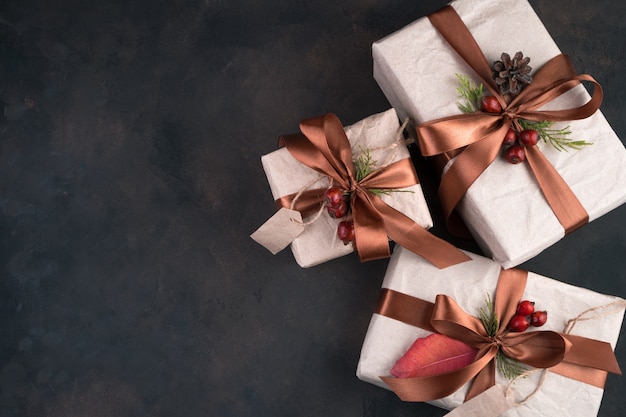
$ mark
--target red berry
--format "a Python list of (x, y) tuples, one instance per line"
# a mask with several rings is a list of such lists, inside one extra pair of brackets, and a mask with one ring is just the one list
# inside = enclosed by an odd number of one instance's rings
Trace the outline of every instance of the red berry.
[(530, 325), (530, 320), (528, 316), (522, 315), (514, 315), (508, 324), (509, 330), (513, 332), (522, 332), (528, 329)]
[(527, 300), (522, 300), (518, 305), (516, 312), (516, 314), (521, 315), (526, 315), (524, 316), (531, 315), (534, 311), (534, 302)]
[(502, 111), (502, 108), (495, 96), (486, 96), (482, 98), (481, 103), (481, 110), (484, 112), (498, 114)]
[(351, 221), (342, 221), (338, 224), (337, 231), (337, 237), (345, 243), (343, 244), (347, 244), (355, 239), (354, 223)]
[(348, 212), (348, 205), (344, 200), (340, 200), (338, 204), (330, 206), (327, 207), (327, 210), (331, 217), (336, 218), (341, 218), (345, 216)]
[(507, 161), (513, 164), (517, 164), (523, 162), (525, 158), (525, 153), (523, 148), (521, 145), (515, 144), (510, 147), (506, 150), (506, 154), (505, 154)]
[(522, 130), (519, 134), (519, 140), (526, 146), (533, 146), (537, 144), (539, 138), (539, 134), (537, 130), (531, 129), (525, 129), (527, 130)]
[(323, 198), (327, 205), (332, 207), (338, 205), (342, 200), (343, 202), (343, 193), (339, 188), (334, 187), (327, 189), (326, 192), (325, 191)]
[(505, 146), (509, 146), (514, 144), (517, 140), (518, 134), (514, 129), (511, 128), (510, 127), (504, 137), (503, 144)]
[(538, 311), (531, 314), (530, 317), (531, 324), (535, 327), (539, 327), (544, 325), (547, 321), (547, 311)]

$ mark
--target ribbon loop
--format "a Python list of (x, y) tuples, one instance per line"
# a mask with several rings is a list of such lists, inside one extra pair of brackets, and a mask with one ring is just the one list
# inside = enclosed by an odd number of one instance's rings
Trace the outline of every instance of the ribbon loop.
[(500, 336), (502, 342), (501, 349), (504, 355), (536, 368), (549, 368), (561, 362), (567, 354), (571, 347), (571, 343), (558, 333), (550, 331), (532, 331), (534, 332), (514, 333), (509, 333)]
[(492, 338), (487, 334), (481, 321), (477, 318), (468, 314), (450, 297), (446, 295), (441, 294), (436, 297), (431, 323), (432, 327), (438, 332), (463, 342), (478, 349), (491, 344)]

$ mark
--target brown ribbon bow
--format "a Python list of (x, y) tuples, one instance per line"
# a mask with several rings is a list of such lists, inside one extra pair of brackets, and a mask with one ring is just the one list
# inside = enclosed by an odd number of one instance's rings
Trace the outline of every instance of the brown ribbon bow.
[[(367, 189), (394, 189), (408, 187), (418, 183), (418, 179), (410, 159), (406, 158), (384, 166), (357, 182), (355, 178), (351, 147), (341, 123), (334, 114), (327, 115), (303, 120), (300, 125), (301, 134), (288, 135), (280, 137), (280, 144), (284, 144), (294, 158), (305, 165), (331, 178), (337, 186), (350, 193), (350, 202), (355, 228), (356, 248), (362, 261), (384, 258), (390, 255), (388, 237), (426, 259), (437, 267), (443, 268), (471, 259), (452, 245), (434, 236), (408, 217), (386, 204), (383, 200)], [(306, 217), (319, 209), (325, 188), (304, 191), (296, 200), (294, 207)], [(279, 207), (290, 207), (298, 192), (281, 198), (276, 201)]]
[[(453, 151), (458, 154), (454, 162), (442, 177), (439, 194), (449, 230), (456, 235), (467, 236), (467, 231), (462, 221), (454, 210), (467, 190), (500, 153), (503, 138), (509, 127), (521, 118), (533, 121), (562, 121), (582, 119), (591, 116), (600, 106), (603, 95), (600, 85), (589, 74), (577, 75), (568, 57), (562, 54), (552, 59), (536, 72), (531, 83), (509, 102), (507, 97), (500, 95), (491, 76), (492, 70), (480, 48), (454, 8), (448, 6), (428, 16), (432, 24), (476, 73), (483, 84), (498, 101), (504, 109), (499, 115), (481, 112), (457, 115), (434, 120), (418, 125), (417, 130), (421, 151), (424, 156), (445, 155)], [(527, 161), (548, 203), (567, 234), (588, 222), (588, 214), (564, 180), (536, 146), (525, 147)], [(593, 95), (589, 101), (579, 107), (553, 111), (537, 109), (583, 82), (588, 81), (595, 85)]]
[(549, 368), (556, 373), (603, 388), (607, 372), (622, 374), (610, 344), (593, 339), (550, 331), (539, 331), (512, 333), (506, 329), (506, 325), (513, 316), (526, 286), (527, 272), (516, 268), (501, 270), (496, 289), (494, 310), (500, 326), (495, 336), (489, 337), (479, 319), (468, 314), (459, 307), (453, 299), (445, 295), (438, 295), (434, 304), (390, 289), (383, 289), (376, 313), (431, 331), (446, 335), (478, 349), (474, 363), (458, 370), (434, 376), (410, 378), (380, 377), (403, 401), (430, 401), (448, 396), (473, 379), (465, 400), (469, 400), (495, 384), (496, 355), (499, 350), (509, 357), (536, 368)]

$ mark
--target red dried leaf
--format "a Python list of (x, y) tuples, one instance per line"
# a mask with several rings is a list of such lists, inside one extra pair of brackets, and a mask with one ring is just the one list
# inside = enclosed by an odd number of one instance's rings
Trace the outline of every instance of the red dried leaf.
[(464, 367), (472, 363), (476, 355), (477, 349), (444, 335), (435, 333), (423, 338), (417, 339), (408, 350), (396, 363), (390, 372), (394, 376), (400, 378), (406, 378), (422, 376), (430, 376), (450, 372)]

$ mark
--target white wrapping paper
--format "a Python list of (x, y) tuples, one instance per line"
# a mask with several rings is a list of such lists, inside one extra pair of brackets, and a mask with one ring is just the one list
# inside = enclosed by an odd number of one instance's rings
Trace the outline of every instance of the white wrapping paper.
[[(407, 148), (403, 145), (389, 148), (389, 146), (397, 141), (396, 136), (400, 125), (395, 109), (371, 116), (345, 128), (346, 134), (351, 144), (354, 156), (359, 153), (361, 149), (371, 149), (371, 156), (380, 164), (391, 163), (410, 156)], [(334, 219), (325, 212), (315, 221), (306, 227), (305, 231), (292, 241), (291, 248), (297, 263), (302, 267), (310, 267), (353, 252), (352, 244), (345, 245), (336, 236), (337, 225), (342, 219)], [(261, 159), (274, 199), (304, 190), (329, 186), (328, 179), (316, 171), (298, 162), (285, 147), (264, 156)], [(432, 228), (432, 220), (420, 184), (402, 189), (411, 192), (394, 192), (380, 196), (388, 204), (425, 228)], [(304, 223), (310, 220), (312, 216), (304, 219)]]
[[(511, 165), (502, 158), (497, 158), (469, 189), (459, 205), (460, 214), (483, 251), (506, 268), (515, 266), (531, 258), (563, 237), (565, 232), (545, 200), (527, 164)], [(373, 44), (374, 77), (390, 102), (401, 117), (409, 117), (418, 124), (441, 117), (459, 114), (456, 73), (468, 75), (476, 83), (480, 82), (471, 69), (450, 47), (425, 16)], [(626, 202), (626, 152), (623, 145), (599, 110), (594, 116), (583, 120), (555, 124), (555, 128), (570, 126), (573, 133), (570, 138), (594, 143), (579, 151), (559, 152), (541, 140), (538, 146), (574, 192), (588, 213), (591, 221)], [(534, 71), (561, 52), (532, 8), (526, 0), (458, 0), (450, 3), (461, 17), (490, 62), (499, 60), (502, 52), (508, 52), (511, 56), (519, 50), (531, 58), (530, 65)], [(590, 97), (584, 87), (580, 86), (550, 103), (545, 108), (558, 109), (574, 107), (583, 104)]]
[[(466, 312), (478, 316), (479, 308), (484, 307), (487, 293), (493, 298), (501, 266), (489, 259), (471, 253), (472, 261), (439, 270), (417, 255), (398, 246), (392, 256), (382, 286), (397, 291), (434, 303), (437, 294), (446, 294), (454, 298)], [(380, 376), (390, 376), (389, 370), (417, 338), (427, 336), (430, 332), (374, 313), (367, 331), (357, 369), (357, 378), (387, 389)], [(514, 408), (501, 415), (505, 417), (556, 416), (597, 416), (604, 390), (549, 372), (540, 390), (523, 405)], [(589, 308), (604, 306), (621, 299), (567, 284), (530, 272), (523, 298), (535, 301), (537, 310), (548, 310), (548, 321), (540, 330), (564, 331), (567, 322)], [(615, 349), (623, 317), (623, 310), (616, 313), (576, 323), (570, 334), (578, 335), (607, 342)], [(536, 372), (525, 378), (519, 379), (514, 384), (516, 402), (520, 402), (536, 389), (541, 372)], [(431, 403), (436, 406), (450, 410), (462, 404), (470, 383), (451, 395)], [(510, 382), (497, 373), (496, 382), (504, 386)]]

